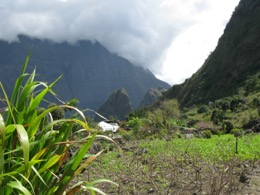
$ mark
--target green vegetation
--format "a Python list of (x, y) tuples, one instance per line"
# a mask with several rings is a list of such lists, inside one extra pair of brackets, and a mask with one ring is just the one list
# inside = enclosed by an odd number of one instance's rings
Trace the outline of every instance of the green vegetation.
[[(148, 142), (145, 140), (140, 140), (134, 144), (148, 151), (147, 154), (144, 150), (143, 155), (145, 157), (154, 160), (167, 156), (177, 157), (182, 159), (181, 154), (186, 154), (190, 156), (200, 156), (204, 160), (211, 162), (218, 162), (227, 161), (235, 157), (241, 160), (252, 160), (259, 159), (260, 157), (259, 145), (260, 141), (260, 135), (247, 135), (239, 138), (239, 152), (237, 155), (235, 152), (235, 144), (236, 140), (235, 136), (231, 135), (224, 135), (220, 136), (214, 135), (209, 139), (199, 138), (195, 138), (190, 140), (180, 139), (164, 140), (166, 139), (153, 139)], [(102, 155), (104, 156), (99, 159), (105, 158), (111, 158), (108, 156), (113, 155), (113, 152)], [(134, 154), (130, 152), (127, 152), (126, 155)], [(111, 163), (110, 161), (106, 163)]]
[[(87, 169), (89, 177), (95, 179), (101, 177), (109, 178), (119, 184), (119, 187), (114, 187), (110, 185), (102, 185), (102, 188), (111, 194), (145, 194), (150, 193), (173, 194), (181, 193), (186, 194), (194, 193), (203, 194), (235, 194), (246, 188), (243, 182), (243, 174), (253, 174), (256, 178), (260, 178), (260, 176), (255, 170), (259, 167), (260, 154), (259, 150), (260, 136), (257, 129), (249, 131), (245, 125), (250, 121), (259, 120), (258, 107), (259, 91), (253, 91), (246, 96), (241, 94), (216, 100), (206, 105), (202, 104), (186, 108), (180, 108), (177, 101), (174, 99), (157, 102), (154, 106), (141, 109), (129, 114), (128, 121), (124, 122), (118, 134), (122, 136), (118, 142), (121, 146), (123, 152), (109, 145), (109, 149), (102, 157), (93, 163), (93, 166)], [(98, 146), (106, 148), (108, 147), (105, 142), (100, 142)], [(252, 181), (256, 186), (260, 184), (258, 179)]]
[[(93, 120), (84, 116), (83, 112), (76, 108), (76, 99), (61, 104), (51, 103), (45, 108), (41, 107), (47, 93), (57, 97), (52, 88), (59, 79), (50, 84), (45, 83), (35, 80), (36, 74), (35, 69), (30, 75), (26, 71), (30, 55), (25, 62), (20, 75), (17, 79), (12, 95), (8, 98), (3, 85), (0, 84), (4, 97), (6, 108), (2, 109), (0, 117), (0, 188), (4, 194), (79, 194), (87, 192), (105, 194), (103, 191), (113, 194), (136, 194), (159, 193), (165, 194), (186, 193), (192, 192), (209, 194), (234, 193), (242, 188), (239, 182), (241, 174), (249, 171), (244, 167), (249, 167), (251, 172), (258, 166), (260, 157), (259, 148), (260, 137), (255, 128), (248, 133), (244, 127), (250, 120), (259, 119), (259, 106), (260, 92), (254, 90), (249, 93), (242, 92), (234, 96), (216, 100), (207, 104), (194, 105), (191, 107), (181, 108), (176, 99), (159, 101), (152, 107), (142, 108), (128, 115), (128, 120), (123, 122), (117, 136), (106, 132), (102, 135), (97, 135), (98, 127)], [(96, 137), (105, 137), (108, 141), (101, 139), (95, 140)], [(120, 145), (119, 149), (111, 140)], [(91, 131), (87, 122), (91, 125)], [(100, 157), (101, 151), (105, 151)]]
[(259, 71), (260, 63), (259, 43), (260, 35), (260, 13), (258, 9), (260, 2), (253, 0), (241, 0), (230, 20), (227, 24), (223, 34), (220, 38), (217, 46), (213, 52), (208, 57), (200, 69), (182, 84), (174, 85), (164, 96), (169, 99), (176, 98), (182, 106), (192, 106), (192, 104), (205, 103), (233, 95), (239, 91), (248, 96), (251, 92), (260, 90), (260, 75)]
[[(104, 135), (97, 135), (98, 128), (92, 119), (87, 119), (82, 112), (76, 108), (77, 101), (74, 99), (69, 102), (58, 104), (49, 102), (48, 108), (41, 108), (45, 100), (46, 94), (56, 95), (51, 89), (60, 78), (49, 84), (34, 80), (36, 76), (35, 70), (30, 74), (26, 73), (29, 57), (27, 57), (20, 75), (17, 79), (12, 95), (8, 97), (1, 83), (0, 86), (4, 96), (2, 101), (7, 107), (1, 110), (0, 119), (0, 193), (7, 194), (62, 194), (99, 193), (104, 194), (101, 190), (114, 194), (218, 194), (253, 194), (258, 192), (242, 191), (249, 186), (260, 186), (260, 173), (255, 171), (260, 167), (259, 129), (260, 107), (259, 38), (259, 2), (252, 0), (241, 0), (225, 30), (224, 34), (220, 39), (215, 51), (211, 53), (200, 70), (182, 84), (174, 86), (164, 94), (162, 98), (151, 107), (142, 108), (129, 114), (128, 120), (123, 122), (118, 133), (105, 132)], [(111, 142), (111, 137), (121, 148)], [(110, 141), (94, 138), (105, 137)], [(103, 180), (98, 178), (109, 178)], [(123, 108), (119, 106), (121, 112)], [(102, 156), (100, 151), (104, 151)]]
[[(146, 194), (151, 191), (163, 194), (174, 194), (178, 192), (186, 193), (195, 192), (209, 194), (217, 194), (214, 190), (223, 193), (235, 193), (239, 184), (236, 173), (237, 175), (244, 169), (239, 166), (245, 162), (248, 162), (247, 166), (254, 166), (260, 159), (259, 145), (260, 139), (260, 135), (249, 135), (239, 138), (238, 149), (238, 155), (236, 152), (236, 138), (232, 135), (224, 135), (220, 136), (214, 136), (210, 139), (195, 138), (191, 140), (177, 139), (168, 140), (155, 138), (151, 140), (146, 139), (137, 141), (127, 142), (122, 148), (124, 152), (116, 151), (118, 150), (111, 151), (105, 154), (99, 159), (93, 163), (93, 166), (88, 169), (88, 176), (92, 178), (99, 177), (108, 177), (120, 185), (118, 189), (107, 185), (101, 186), (111, 194), (126, 194), (130, 193), (137, 194)], [(214, 186), (215, 181), (219, 184)]]
[[(98, 180), (91, 182), (85, 180), (77, 183), (72, 187), (71, 181), (85, 169), (101, 153), (93, 154), (87, 154), (97, 134), (92, 134), (87, 124), (85, 117), (81, 111), (74, 107), (67, 104), (57, 105), (53, 104), (45, 109), (40, 107), (47, 93), (57, 96), (52, 90), (53, 85), (59, 80), (59, 78), (49, 85), (45, 83), (35, 80), (36, 73), (35, 69), (31, 74), (26, 73), (26, 70), (30, 56), (29, 54), (26, 59), (20, 75), (16, 81), (11, 98), (8, 98), (3, 85), (0, 82), (0, 87), (3, 92), (6, 108), (1, 111), (0, 118), (0, 184), (1, 194), (9, 195), (10, 194), (23, 194), (27, 195), (34, 194), (40, 195), (55, 194), (75, 194), (84, 191), (91, 191), (93, 195), (95, 191), (103, 193), (93, 185), (102, 182), (111, 182), (107, 180)], [(72, 130), (75, 123), (81, 128), (73, 132), (76, 136), (79, 132), (85, 131), (80, 140), (74, 140), (72, 134)], [(77, 114), (78, 118), (72, 117), (65, 118), (64, 110), (68, 109)], [(81, 147), (76, 147), (79, 143)]]
[[(104, 135), (97, 135), (98, 127), (91, 119), (87, 119), (82, 112), (76, 106), (77, 102), (75, 99), (65, 103), (58, 99), (52, 88), (60, 78), (49, 84), (35, 80), (36, 76), (35, 69), (31, 74), (25, 73), (30, 56), (26, 59), (20, 75), (17, 79), (11, 97), (6, 94), (4, 86), (0, 83), (0, 87), (3, 94), (2, 100), (6, 108), (1, 109), (0, 118), (0, 194), (8, 195), (13, 194), (37, 195), (94, 193), (106, 194), (102, 191), (112, 194), (209, 194), (217, 195), (222, 194), (259, 194), (260, 178), (259, 168), (260, 164), (260, 88), (259, 57), (260, 13), (258, 9), (260, 1), (250, 0), (241, 0), (217, 45), (216, 49), (210, 55), (198, 72), (182, 84), (174, 86), (161, 97), (153, 106), (137, 110), (128, 115), (128, 120), (123, 122), (118, 133), (105, 132)], [(61, 104), (52, 103), (46, 108), (40, 108), (46, 102), (45, 98), (47, 94), (52, 94)], [(120, 107), (120, 111), (125, 111)]]

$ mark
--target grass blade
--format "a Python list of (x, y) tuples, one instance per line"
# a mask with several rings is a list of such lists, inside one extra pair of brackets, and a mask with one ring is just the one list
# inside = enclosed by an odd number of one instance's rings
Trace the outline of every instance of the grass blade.
[(65, 191), (68, 186), (67, 186), (70, 180), (73, 179), (76, 170), (80, 164), (85, 155), (91, 146), (95, 138), (95, 135), (92, 135), (89, 140), (82, 146), (75, 156), (72, 157), (69, 162), (65, 165), (63, 177), (61, 178), (61, 182), (59, 183), (59, 187), (57, 191), (57, 194), (61, 194)]
[(6, 103), (7, 103), (8, 111), (6, 119), (6, 123), (7, 125), (11, 123), (11, 118), (14, 122), (15, 124), (15, 118), (13, 112), (13, 107), (10, 102), (7, 95), (5, 90), (1, 82), (0, 81), (0, 86), (2, 90)]
[(38, 177), (42, 182), (45, 186), (48, 186), (43, 179), (37, 170), (33, 165), (32, 167), (32, 169), (35, 173), (37, 177), (38, 175)]
[[(30, 104), (28, 109), (28, 113), (29, 113), (33, 111), (38, 108), (38, 107), (40, 103), (48, 92), (49, 92), (51, 88), (61, 77), (61, 76), (59, 77), (52, 83), (48, 86), (47, 85), (45, 86), (46, 88), (40, 92)], [(46, 84), (42, 83), (40, 84), (44, 85)]]
[(28, 171), (29, 167), (29, 142), (28, 135), (23, 126), (21, 125), (13, 125), (16, 127), (18, 135), (19, 140), (23, 151), (24, 157), (25, 168), (26, 172)]
[[(18, 101), (19, 91), (20, 87), (21, 87), (23, 82), (26, 75), (25, 72), (27, 68), (29, 61), (32, 52), (30, 51), (26, 57), (22, 67), (20, 75), (17, 79), (15, 83), (15, 85), (12, 93), (10, 102), (8, 104), (8, 109), (12, 108), (11, 107), (11, 105), (15, 106)], [(13, 115), (13, 111), (11, 110), (9, 110), (6, 120), (7, 124), (11, 124), (11, 121), (13, 118), (14, 122), (15, 123), (16, 123)], [(6, 100), (7, 100), (7, 96), (5, 95)], [(2, 88), (3, 90), (3, 87)]]
[(21, 181), (20, 183), (17, 179), (16, 181), (10, 181), (7, 185), (13, 188), (17, 189), (23, 193), (25, 195), (30, 195), (32, 194), (28, 191), (29, 190), (25, 188), (21, 183)]
[(38, 82), (33, 82), (31, 83), (26, 85), (22, 91), (19, 101), (19, 104), (17, 106), (17, 110), (19, 111), (23, 111), (23, 109), (28, 109), (24, 106), (26, 106), (27, 101), (30, 96), (32, 96), (32, 92), (39, 86), (41, 85), (36, 83)]
[(99, 156), (102, 152), (101, 150), (100, 152), (95, 155), (91, 156), (82, 164), (80, 166), (75, 172), (75, 175), (80, 174), (78, 173), (82, 173), (80, 172), (85, 168)]
[[(0, 175), (4, 173), (4, 167), (5, 161), (4, 157), (5, 141), (5, 125), (4, 120), (1, 114), (0, 115)], [(0, 187), (2, 183), (2, 177), (0, 177)]]
[(90, 192), (91, 190), (91, 194), (95, 195), (95, 192), (97, 192), (102, 195), (106, 195), (106, 193), (105, 193), (99, 189), (91, 185), (86, 185), (85, 188), (89, 190)]
[(54, 165), (58, 162), (59, 162), (59, 161), (61, 157), (60, 155), (55, 155), (49, 159), (46, 164), (43, 165), (39, 171), (39, 173), (41, 173), (45, 171)]
[(106, 182), (106, 183), (110, 183), (115, 185), (118, 186), (118, 184), (110, 180), (104, 179), (98, 179), (100, 180), (96, 180), (89, 183), (92, 185), (93, 185)]
[(73, 195), (80, 191), (82, 188), (82, 186), (83, 182), (80, 182), (78, 183), (71, 188), (70, 187), (69, 191), (67, 191), (66, 195)]
[(73, 161), (71, 168), (74, 172), (75, 171), (81, 162), (87, 152), (91, 146), (95, 138), (95, 135), (91, 137), (85, 145), (83, 145), (83, 146), (79, 151), (76, 156), (76, 157)]

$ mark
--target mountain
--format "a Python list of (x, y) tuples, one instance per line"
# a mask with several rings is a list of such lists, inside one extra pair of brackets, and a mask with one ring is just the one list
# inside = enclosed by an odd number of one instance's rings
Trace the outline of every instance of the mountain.
[(140, 107), (145, 107), (151, 105), (155, 102), (162, 96), (165, 91), (166, 93), (166, 89), (162, 88), (151, 88), (153, 89), (149, 89), (142, 100), (139, 106)]
[(50, 40), (43, 40), (22, 35), (18, 35), (19, 41), (10, 43), (5, 41), (0, 41), (0, 80), (10, 95), (14, 81), (19, 74), (22, 64), (30, 49), (32, 48), (32, 53), (29, 64), (30, 72), (36, 67), (36, 71), (38, 74), (38, 80), (51, 82), (61, 75), (63, 75), (62, 79), (54, 86), (54, 90), (64, 102), (74, 98), (78, 98), (80, 108), (86, 108), (97, 109), (109, 96), (114, 90), (123, 87), (128, 91), (129, 97), (134, 107), (138, 106), (145, 93), (151, 88), (160, 87), (169, 88), (170, 85), (158, 79), (147, 69), (133, 65), (127, 60), (109, 51), (98, 42), (84, 41), (80, 41), (74, 44), (70, 44), (66, 42), (57, 43)]
[(109, 97), (100, 107), (97, 111), (98, 113), (107, 118), (112, 117), (110, 116), (117, 118), (115, 119), (124, 120), (128, 113), (129, 114), (133, 109), (127, 92), (124, 88), (120, 88), (112, 93)]
[(196, 103), (204, 103), (228, 96), (234, 95), (238, 92), (239, 88), (244, 86), (248, 78), (253, 77), (260, 72), (260, 0), (241, 0), (233, 13), (231, 18), (226, 27), (223, 34), (220, 38), (217, 46), (214, 51), (210, 54), (201, 68), (190, 78), (183, 83), (178, 85), (174, 85), (164, 96), (166, 98), (177, 98), (183, 106), (189, 106)]

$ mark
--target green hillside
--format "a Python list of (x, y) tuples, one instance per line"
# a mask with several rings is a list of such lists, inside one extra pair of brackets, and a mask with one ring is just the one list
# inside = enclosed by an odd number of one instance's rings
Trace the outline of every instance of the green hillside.
[(189, 79), (188, 79), (182, 84), (173, 86), (165, 95), (165, 98), (171, 99), (172, 98), (177, 98), (182, 106), (189, 106), (196, 103), (207, 103), (211, 101), (236, 94), (241, 87), (247, 88), (248, 91), (256, 90), (260, 89), (256, 84), (259, 80), (260, 64), (260, 0), (241, 0), (239, 4), (236, 8), (230, 20), (225, 29), (224, 33), (220, 38), (217, 47), (209, 56), (201, 68)]

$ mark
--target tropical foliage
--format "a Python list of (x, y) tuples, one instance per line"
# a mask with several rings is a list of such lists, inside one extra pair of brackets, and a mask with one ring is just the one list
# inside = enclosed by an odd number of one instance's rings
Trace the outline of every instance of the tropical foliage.
[[(95, 191), (105, 194), (93, 185), (102, 182), (111, 182), (107, 180), (97, 180), (93, 182), (81, 181), (72, 186), (71, 181), (85, 169), (101, 152), (94, 154), (88, 154), (88, 151), (97, 135), (90, 132), (84, 114), (77, 108), (63, 102), (61, 105), (52, 105), (45, 109), (40, 109), (46, 95), (51, 94), (56, 97), (52, 89), (55, 84), (60, 78), (49, 84), (35, 80), (36, 74), (36, 69), (30, 74), (26, 73), (26, 69), (31, 55), (27, 55), (20, 75), (17, 79), (10, 99), (5, 91), (4, 86), (0, 83), (1, 90), (2, 90), (6, 107), (1, 111), (0, 118), (0, 184), (1, 194), (24, 194), (28, 195), (33, 194), (45, 194), (76, 194), (88, 190), (94, 193)], [(78, 117), (69, 118), (57, 117), (54, 115), (63, 109), (67, 109), (76, 112)], [(85, 132), (83, 137), (79, 140), (74, 140), (72, 136), (73, 124), (77, 124), (80, 128), (73, 133)], [(81, 147), (75, 147), (79, 143)]]

